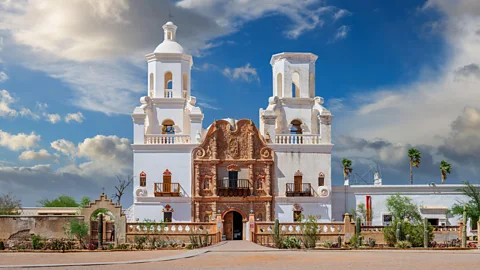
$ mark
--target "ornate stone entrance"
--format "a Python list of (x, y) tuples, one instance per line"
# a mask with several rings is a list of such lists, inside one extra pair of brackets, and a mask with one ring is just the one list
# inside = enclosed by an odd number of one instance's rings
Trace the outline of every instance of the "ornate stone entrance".
[(224, 235), (226, 236), (226, 240), (242, 240), (244, 232), (243, 231), (243, 218), (241, 214), (239, 212), (235, 211), (230, 211), (225, 214), (224, 218), (224, 222), (223, 226), (224, 230)]
[[(198, 222), (212, 220), (217, 213), (225, 213), (235, 208), (245, 214), (254, 213), (257, 221), (270, 221), (273, 215), (272, 198), (272, 187), (271, 182), (273, 167), (273, 150), (267, 146), (263, 138), (251, 120), (244, 119), (235, 122), (235, 120), (230, 121), (222, 120), (215, 121), (209, 128), (202, 144), (193, 150), (193, 164), (194, 172), (192, 181), (193, 190), (192, 221)], [(236, 216), (233, 214), (232, 219)]]

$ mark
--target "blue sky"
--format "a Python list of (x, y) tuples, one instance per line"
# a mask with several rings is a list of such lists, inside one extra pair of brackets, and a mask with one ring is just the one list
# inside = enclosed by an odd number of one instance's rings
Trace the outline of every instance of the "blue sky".
[[(409, 1), (329, 1), (311, 0), (294, 3), (290, 1), (199, 1), (193, 0), (171, 1), (125, 1), (89, 3), (82, 1), (63, 2), (54, 0), (41, 2), (13, 1), (0, 2), (0, 192), (13, 192), (23, 200), (25, 205), (33, 206), (41, 197), (52, 197), (58, 194), (95, 197), (104, 185), (111, 194), (116, 174), (127, 175), (131, 173), (131, 152), (128, 146), (132, 137), (132, 121), (130, 115), (142, 95), (147, 95), (145, 54), (153, 51), (163, 38), (161, 26), (168, 20), (168, 8), (172, 9), (179, 42), (195, 57), (192, 73), (192, 92), (205, 115), (204, 128), (214, 120), (227, 117), (252, 119), (257, 124), (259, 108), (265, 108), (272, 91), (270, 55), (284, 51), (311, 52), (319, 56), (316, 65), (316, 95), (325, 97), (326, 105), (334, 114), (333, 135), (335, 145), (332, 160), (333, 183), (341, 185), (340, 159), (346, 156), (354, 161), (354, 170), (363, 175), (373, 163), (379, 164), (386, 184), (407, 184), (409, 177), (406, 150), (413, 146), (421, 149), (424, 159), (419, 169), (415, 169), (416, 183), (440, 182), (439, 163), (443, 158), (454, 165), (448, 183), (458, 183), (464, 180), (478, 182), (476, 165), (480, 156), (480, 111), (476, 101), (480, 96), (478, 89), (480, 77), (480, 5), (474, 0), (458, 1), (455, 6), (449, 0)], [(131, 203), (131, 194), (127, 194), (125, 206)], [(226, 76), (227, 70), (239, 76)]]

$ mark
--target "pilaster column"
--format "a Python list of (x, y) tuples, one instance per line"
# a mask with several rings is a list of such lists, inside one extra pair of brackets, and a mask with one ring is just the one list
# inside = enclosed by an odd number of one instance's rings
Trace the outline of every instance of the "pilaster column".
[(213, 192), (213, 196), (218, 196), (217, 191), (217, 165), (215, 164), (213, 165), (212, 178)]
[(195, 174), (195, 196), (200, 196), (200, 175), (199, 164), (195, 164), (194, 166)]
[(255, 186), (254, 178), (254, 174), (253, 169), (254, 171), (254, 166), (253, 164), (249, 164), (249, 182), (251, 183), (250, 188), (250, 194), (253, 195), (254, 193), (254, 184)]
[(265, 204), (266, 212), (266, 221), (269, 221), (267, 222), (271, 221), (271, 208), (270, 210), (271, 206), (270, 208), (271, 205), (269, 201), (268, 200)]
[(200, 211), (199, 202), (195, 202), (195, 222), (200, 222), (199, 213)]
[(272, 191), (271, 193), (271, 178), (270, 169), (270, 165), (271, 164), (267, 163), (265, 165), (265, 186), (266, 184), (265, 191), (267, 196), (273, 193)]

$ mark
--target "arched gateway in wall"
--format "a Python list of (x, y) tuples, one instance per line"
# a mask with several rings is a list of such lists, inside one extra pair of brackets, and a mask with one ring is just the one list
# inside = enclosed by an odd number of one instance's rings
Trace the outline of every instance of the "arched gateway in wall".
[(240, 237), (244, 238), (243, 224), (240, 231), (239, 219), (241, 218), (242, 224), (246, 221), (248, 213), (253, 213), (258, 221), (270, 221), (274, 214), (272, 204), (272, 194), (273, 150), (267, 146), (263, 138), (251, 120), (242, 119), (237, 121), (217, 120), (209, 127), (205, 138), (202, 144), (193, 150), (193, 166), (194, 170), (192, 182), (193, 205), (192, 220), (196, 222), (203, 221), (209, 218), (213, 220), (216, 214), (221, 214), (224, 221), (224, 233), (228, 239), (234, 239)]

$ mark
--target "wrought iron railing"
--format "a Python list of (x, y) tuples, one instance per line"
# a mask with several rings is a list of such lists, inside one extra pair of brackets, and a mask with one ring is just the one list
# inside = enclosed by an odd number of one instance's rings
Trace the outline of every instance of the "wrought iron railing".
[(302, 184), (296, 183), (287, 183), (286, 186), (286, 196), (313, 196), (313, 190), (310, 183), (300, 183)]
[(180, 193), (181, 187), (179, 183), (155, 183), (154, 195), (157, 196), (167, 196), (176, 197), (180, 196)]
[(218, 195), (221, 196), (246, 196), (250, 195), (250, 183), (248, 179), (223, 179), (217, 181), (217, 185)]

